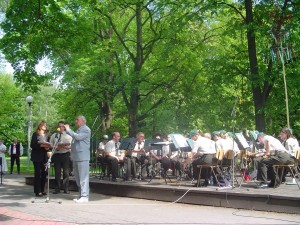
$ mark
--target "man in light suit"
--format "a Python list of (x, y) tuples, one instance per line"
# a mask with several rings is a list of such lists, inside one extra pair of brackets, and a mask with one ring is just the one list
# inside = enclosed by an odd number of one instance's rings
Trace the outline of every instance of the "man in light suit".
[(83, 203), (89, 201), (89, 172), (90, 150), (90, 144), (91, 132), (90, 128), (86, 124), (86, 120), (84, 116), (78, 116), (75, 123), (78, 128), (76, 132), (73, 131), (68, 124), (65, 124), (66, 131), (73, 139), (71, 146), (71, 159), (73, 163), (73, 170), (76, 182), (79, 189), (79, 198), (73, 200), (77, 203)]

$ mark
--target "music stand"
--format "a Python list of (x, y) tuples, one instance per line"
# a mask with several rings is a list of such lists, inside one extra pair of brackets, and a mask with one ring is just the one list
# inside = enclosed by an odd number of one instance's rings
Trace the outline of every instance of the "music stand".
[[(124, 179), (125, 181), (125, 177), (129, 175), (125, 173), (128, 171), (127, 170), (133, 171), (132, 170), (131, 163), (126, 164), (129, 159), (131, 161), (132, 154), (132, 150), (134, 149), (136, 141), (136, 138), (122, 138), (120, 141), (121, 143), (119, 147), (120, 150), (125, 150), (124, 159), (124, 163), (123, 172)], [(126, 158), (128, 159), (125, 160), (125, 158)], [(129, 167), (130, 164), (130, 169)]]
[(122, 150), (133, 150), (135, 145), (136, 139), (134, 138), (123, 138), (122, 137), (121, 142), (119, 149)]
[[(235, 133), (235, 140), (237, 143), (240, 150), (241, 151), (245, 151), (245, 154), (241, 154), (241, 168), (239, 169), (243, 169), (242, 177), (242, 180), (239, 186), (240, 188), (243, 182), (244, 182), (246, 173), (248, 169), (248, 165), (247, 150), (251, 149), (246, 139), (242, 133)], [(243, 158), (244, 155), (246, 159)], [(245, 159), (246, 162), (244, 162)], [(242, 167), (243, 165), (243, 168)]]
[[(150, 152), (152, 150), (157, 150), (158, 154), (157, 154), (162, 160), (162, 153), (163, 155), (162, 147), (171, 143), (167, 142), (163, 142), (163, 140), (155, 139), (152, 143), (150, 148), (151, 148)], [(153, 176), (151, 172), (151, 179), (147, 182), (150, 183), (155, 176), (159, 173), (159, 174), (163, 174), (163, 178), (164, 178), (166, 185), (167, 183), (166, 177), (167, 178), (172, 182), (170, 178), (167, 174), (163, 167), (161, 166), (159, 170), (154, 173), (154, 175)], [(151, 164), (152, 166), (152, 163)]]
[[(175, 134), (170, 134), (170, 137), (175, 147), (180, 153), (185, 152), (191, 152), (194, 144), (193, 145), (193, 141), (190, 139), (185, 138), (182, 134), (178, 134), (174, 133)], [(181, 175), (184, 174), (188, 177), (188, 175), (185, 171), (181, 171)], [(182, 177), (180, 175), (180, 177), (180, 181)], [(192, 180), (193, 182), (193, 179)]]

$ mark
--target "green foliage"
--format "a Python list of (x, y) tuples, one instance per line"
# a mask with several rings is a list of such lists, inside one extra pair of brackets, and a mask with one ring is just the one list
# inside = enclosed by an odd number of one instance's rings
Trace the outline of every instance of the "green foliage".
[[(271, 50), (274, 46), (274, 37), (271, 33), (279, 27), (289, 30), (288, 41), (294, 52), (294, 58), (286, 66), (289, 91), (292, 126), (300, 132), (300, 126), (296, 123), (299, 109), (299, 61), (296, 54), (299, 47), (299, 5), (288, 2), (288, 6), (281, 14), (271, 1), (258, 1), (253, 6), (254, 22), (246, 25), (244, 1), (196, 1), (192, 0), (124, 1), (85, 1), (81, 0), (61, 1), (47, 0), (40, 3), (26, 0), (14, 0), (6, 11), (6, 18), (1, 26), (5, 33), (4, 37), (0, 40), (0, 47), (15, 71), (14, 76), (18, 84), (27, 90), (33, 90), (34, 103), (33, 108), (34, 127), (39, 120), (46, 119), (53, 130), (58, 120), (73, 121), (77, 115), (85, 115), (96, 137), (119, 130), (123, 136), (128, 136), (128, 129), (133, 121), (137, 123), (136, 131), (143, 130), (148, 137), (157, 132), (165, 134), (172, 132), (185, 133), (194, 128), (209, 131), (221, 129), (231, 130), (233, 127), (238, 130), (244, 128), (255, 129), (255, 109), (252, 87), (259, 86), (264, 103), (259, 110), (264, 112), (268, 133), (277, 132), (280, 127), (285, 126), (285, 110), (282, 74), (282, 66), (280, 61), (272, 61)], [(247, 29), (253, 28), (256, 38), (257, 66), (259, 73), (255, 80), (249, 70)], [(51, 61), (52, 69), (51, 73), (37, 74), (35, 67), (41, 59), (46, 58)], [(56, 80), (61, 83), (57, 89), (48, 86), (50, 80)], [(283, 1), (277, 1), (278, 5), (282, 7)], [(232, 113), (234, 105), (237, 113)], [(26, 109), (23, 105), (23, 114)]]
[(24, 97), (21, 92), (19, 88), (16, 87), (10, 75), (0, 74), (0, 97), (1, 101), (0, 114), (0, 136), (4, 141), (4, 143), (10, 142), (14, 139), (12, 138), (17, 136), (20, 141), (24, 142), (26, 136), (24, 135), (26, 130), (26, 105)]

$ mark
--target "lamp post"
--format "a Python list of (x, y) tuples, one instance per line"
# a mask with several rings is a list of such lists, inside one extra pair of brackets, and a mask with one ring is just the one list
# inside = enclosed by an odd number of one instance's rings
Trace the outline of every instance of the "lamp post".
[(26, 101), (28, 104), (28, 120), (27, 137), (27, 143), (28, 141), (27, 146), (27, 169), (29, 172), (30, 158), (30, 142), (31, 136), (30, 138), (31, 134), (31, 106), (33, 101), (33, 97), (32, 96), (28, 96), (26, 97)]

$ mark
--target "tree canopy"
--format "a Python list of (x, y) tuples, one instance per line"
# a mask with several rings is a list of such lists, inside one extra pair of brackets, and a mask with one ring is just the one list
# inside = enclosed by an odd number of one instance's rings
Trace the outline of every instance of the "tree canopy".
[[(72, 0), (66, 1), (44, 0), (35, 1), (27, 0), (13, 0), (5, 11), (5, 19), (1, 24), (4, 34), (0, 41), (0, 49), (14, 69), (14, 78), (17, 84), (27, 91), (40, 93), (42, 87), (51, 86), (53, 81), (60, 81), (55, 93), (48, 98), (58, 111), (52, 113), (55, 117), (71, 121), (76, 115), (85, 114), (89, 122), (100, 133), (118, 130), (125, 136), (134, 136), (136, 132), (142, 130), (148, 134), (178, 132), (185, 133), (194, 128), (210, 131), (221, 129), (256, 129), (272, 133), (286, 125), (286, 117), (282, 62), (280, 55), (284, 56), (286, 78), (288, 90), (291, 126), (300, 133), (300, 125), (296, 119), (299, 112), (299, 62), (297, 53), (299, 49), (299, 3), (293, 0), (233, 1), (158, 0), (94, 1)], [(45, 57), (51, 62), (51, 73), (37, 74), (36, 65)]]

